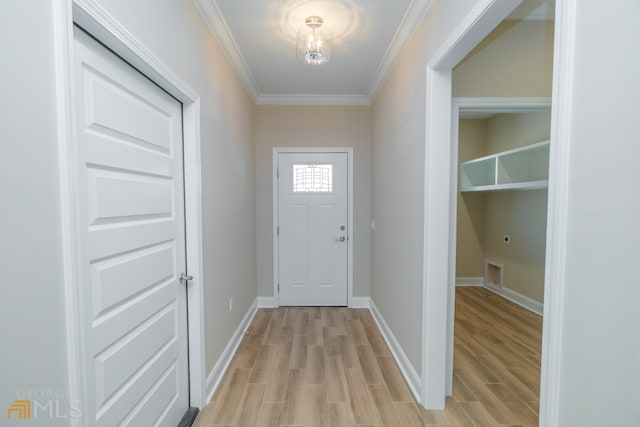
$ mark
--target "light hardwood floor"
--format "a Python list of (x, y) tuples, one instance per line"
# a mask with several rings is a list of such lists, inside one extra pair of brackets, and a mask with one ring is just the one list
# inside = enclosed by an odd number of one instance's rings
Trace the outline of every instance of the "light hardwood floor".
[(448, 397), (444, 411), (426, 411), (416, 404), (369, 311), (365, 309), (327, 308), (284, 308), (259, 310), (211, 402), (204, 408), (195, 423), (196, 427), (223, 426), (415, 426), (538, 426), (538, 418), (541, 318), (482, 288), (457, 289), (453, 396)]

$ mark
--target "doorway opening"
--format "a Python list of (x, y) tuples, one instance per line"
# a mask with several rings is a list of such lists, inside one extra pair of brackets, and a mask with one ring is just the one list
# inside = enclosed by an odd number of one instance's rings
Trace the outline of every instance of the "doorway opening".
[[(467, 16), (454, 32), (451, 38), (444, 43), (427, 65), (426, 74), (427, 89), (425, 169), (424, 282), (423, 295), (422, 402), (426, 409), (442, 409), (445, 405), (445, 395), (451, 393), (451, 368), (452, 354), (450, 347), (453, 329), (451, 319), (454, 311), (455, 271), (455, 220), (455, 193), (457, 182), (457, 148), (451, 144), (453, 132), (457, 132), (458, 120), (452, 120), (452, 70), (522, 2), (517, 0), (513, 2), (483, 2)], [(554, 353), (550, 356), (543, 354), (542, 379), (541, 402), (541, 419), (547, 419), (546, 406), (550, 404), (545, 392), (556, 386), (555, 381), (550, 375), (557, 372), (557, 339), (558, 335), (557, 302), (561, 290), (548, 291), (545, 306), (551, 306), (551, 322), (545, 315), (543, 341), (549, 345), (544, 351)], [(562, 216), (558, 208), (559, 189), (553, 183), (549, 189), (549, 232), (546, 241), (545, 282), (557, 279), (557, 263), (553, 255), (563, 256), (562, 249), (554, 239), (557, 229), (556, 215)], [(550, 142), (557, 142), (556, 146), (550, 146), (549, 182), (559, 178), (564, 179), (555, 156), (562, 155), (563, 143), (556, 140), (559, 125), (558, 112), (554, 109)], [(554, 58), (560, 58), (559, 52), (572, 48), (567, 44), (559, 44), (568, 30), (566, 26), (559, 28), (556, 20), (554, 42)], [(554, 83), (553, 91), (566, 102), (564, 90)], [(559, 70), (554, 62), (553, 79), (558, 78)], [(566, 18), (561, 10), (555, 17)], [(446, 184), (441, 183), (444, 176)], [(553, 299), (547, 298), (550, 293)]]
[[(452, 216), (456, 227), (451, 243), (453, 264), (451, 273), (456, 285), (450, 287), (451, 302), (458, 296), (463, 300), (455, 305), (475, 305), (487, 315), (475, 318), (476, 324), (455, 315), (452, 304), (448, 322), (447, 391), (452, 395), (454, 385), (460, 391), (470, 381), (463, 368), (492, 369), (492, 382), (514, 394), (518, 409), (537, 420), (540, 391), (541, 336), (545, 274), (551, 100), (547, 98), (454, 98), (452, 114), (454, 126), (452, 134), (453, 161), (452, 169), (459, 178), (452, 186)], [(525, 308), (529, 312), (497, 300), (493, 294)], [(484, 292), (472, 290), (460, 286), (479, 286)]]

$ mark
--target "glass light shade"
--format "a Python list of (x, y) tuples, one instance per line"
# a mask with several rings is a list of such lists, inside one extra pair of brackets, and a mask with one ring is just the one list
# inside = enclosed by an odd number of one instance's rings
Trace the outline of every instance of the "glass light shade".
[(304, 27), (301, 27), (297, 34), (296, 50), (297, 56), (302, 63), (313, 65), (320, 65), (329, 61), (332, 55), (333, 41), (333, 34), (330, 29), (324, 26), (322, 18), (315, 16), (306, 18)]

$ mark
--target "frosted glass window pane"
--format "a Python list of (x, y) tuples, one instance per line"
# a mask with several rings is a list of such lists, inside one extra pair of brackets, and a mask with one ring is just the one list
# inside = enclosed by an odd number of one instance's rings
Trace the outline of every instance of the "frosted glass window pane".
[(332, 192), (332, 169), (333, 165), (303, 164), (295, 164), (293, 167), (293, 192)]

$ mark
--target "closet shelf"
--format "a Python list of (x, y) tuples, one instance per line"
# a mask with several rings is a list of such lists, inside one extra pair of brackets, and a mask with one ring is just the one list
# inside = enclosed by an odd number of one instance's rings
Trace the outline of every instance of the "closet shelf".
[(462, 163), (461, 168), (461, 192), (493, 191), (539, 189), (548, 188), (549, 152), (549, 140), (475, 159)]

